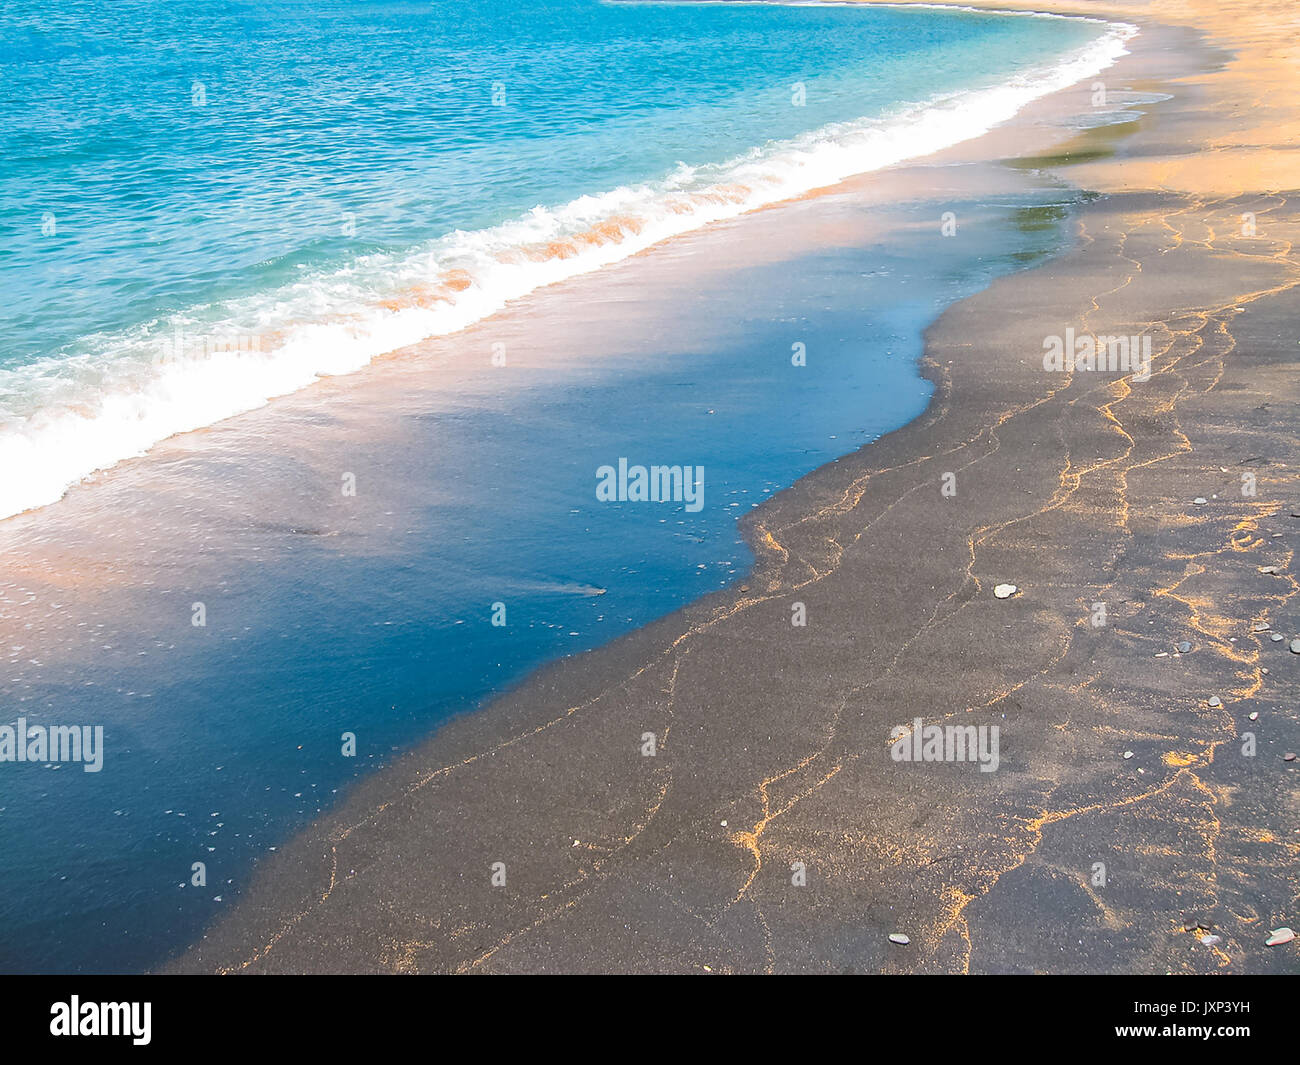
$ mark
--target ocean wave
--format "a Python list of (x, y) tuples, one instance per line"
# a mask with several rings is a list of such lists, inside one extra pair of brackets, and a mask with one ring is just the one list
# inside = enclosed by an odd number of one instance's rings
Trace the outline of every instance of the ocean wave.
[(0, 519), (58, 501), (70, 487), (179, 433), (215, 424), (330, 376), (354, 372), (378, 357), (431, 337), (454, 333), (544, 286), (613, 264), (668, 238), (977, 137), (1010, 118), (1032, 101), (1093, 76), (1123, 56), (1137, 27), (1111, 22), (1099, 38), (1049, 66), (1029, 70), (997, 85), (946, 94), (881, 116), (827, 126), (787, 141), (773, 142), (718, 165), (680, 166), (661, 180), (585, 196), (559, 207), (539, 207), (505, 224), (478, 231), (457, 231), (402, 254), (374, 254), (327, 273), (312, 273), (274, 290), (155, 321), (125, 333), (84, 338), (79, 349), (0, 373)]

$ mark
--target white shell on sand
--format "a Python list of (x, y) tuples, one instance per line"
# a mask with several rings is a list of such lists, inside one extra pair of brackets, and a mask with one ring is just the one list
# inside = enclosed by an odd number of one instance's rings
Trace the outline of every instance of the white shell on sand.
[(1271, 946), (1279, 945), (1287, 943), (1295, 939), (1295, 932), (1289, 927), (1283, 927), (1272, 930), (1270, 936), (1266, 941), (1266, 945)]
[(996, 586), (994, 590), (995, 597), (999, 599), (1005, 599), (1017, 594), (1018, 588), (1015, 584), (1004, 583)]

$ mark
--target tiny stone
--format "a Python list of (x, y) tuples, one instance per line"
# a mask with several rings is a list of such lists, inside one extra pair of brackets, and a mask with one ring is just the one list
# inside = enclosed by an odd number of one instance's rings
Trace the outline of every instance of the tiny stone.
[(1177, 644), (1177, 649), (1180, 653), (1185, 654), (1190, 652), (1192, 648), (1191, 642), (1186, 641), (1182, 641)]
[(1017, 594), (1018, 590), (1017, 585), (1006, 583), (995, 586), (994, 593), (996, 598), (1001, 599), (1009, 598)]
[(1208, 701), (1208, 705), (1211, 707), (1219, 707), (1223, 705), (1220, 698), (1216, 696), (1212, 696)]
[(1271, 946), (1284, 944), (1292, 941), (1295, 937), (1294, 931), (1290, 928), (1285, 926), (1280, 928), (1272, 930), (1270, 936), (1266, 941), (1266, 945)]
[(1130, 759), (1134, 756), (1133, 752), (1130, 750), (1124, 752), (1123, 757), (1126, 760)]
[(1274, 642), (1279, 642), (1283, 640), (1284, 636), (1279, 633), (1272, 633), (1270, 639)]
[(889, 935), (888, 939), (893, 944), (905, 946), (909, 944), (910, 940), (907, 935), (899, 933), (894, 933)]
[(1220, 936), (1212, 934), (1207, 934), (1200, 937), (1200, 942), (1206, 946), (1216, 946), (1222, 942), (1222, 940)]
[(1258, 720), (1259, 715), (1258, 712), (1252, 712), (1249, 716), (1249, 720), (1254, 721)]
[(1252, 632), (1265, 632), (1269, 630), (1270, 626), (1267, 622), (1257, 622), (1252, 627)]
[(1194, 505), (1202, 506), (1207, 504), (1207, 500), (1203, 497), (1196, 497), (1193, 501)]
[(1268, 566), (1260, 567), (1258, 571), (1263, 574), (1277, 574), (1277, 566)]
[(1295, 654), (1300, 654), (1300, 638), (1292, 640), (1289, 645), (1290, 651)]
[(1296, 756), (1294, 752), (1287, 752), (1284, 756), (1284, 761), (1291, 762), (1296, 760)]

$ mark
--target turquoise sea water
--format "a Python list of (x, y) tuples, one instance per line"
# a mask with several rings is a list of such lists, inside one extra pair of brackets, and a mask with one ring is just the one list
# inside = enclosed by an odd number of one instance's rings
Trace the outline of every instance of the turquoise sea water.
[(55, 500), (71, 484), (176, 432), (201, 427), (426, 336), (453, 331), (542, 284), (622, 257), (662, 237), (977, 134), (1046, 90), (1086, 75), (1123, 46), (1101, 22), (930, 10), (735, 4), (603, 4), (585, 0), (437, 0), (427, 3), (76, 0), (55, 5), (17, 0), (0, 12), (0, 291), (0, 517)]
[[(458, 3), (19, 2), (0, 12), (0, 470), (0, 517), (56, 501), (68, 486), (179, 431), (205, 426), (425, 337), (452, 333), (543, 285), (617, 262), (658, 240), (976, 135), (1043, 93), (1090, 75), (1118, 55), (1122, 39), (1103, 23), (946, 10), (728, 4), (603, 4), (579, 0), (468, 0)], [(134, 592), (131, 626), (107, 634), (99, 661), (56, 667), (18, 651), (6, 663), (6, 720), (103, 721), (111, 762), (101, 775), (0, 765), (0, 969), (142, 969), (184, 946), (237, 894), (255, 859), (326, 805), (347, 781), (547, 660), (597, 645), (729, 581), (750, 562), (734, 522), (757, 498), (920, 413), (929, 393), (914, 371), (921, 328), (948, 302), (1049, 247), (1057, 234), (1007, 229), (999, 240), (934, 260), (924, 247), (828, 251), (789, 277), (758, 266), (710, 306), (736, 323), (713, 348), (684, 362), (676, 350), (538, 380), (503, 409), (427, 411), (439, 430), (439, 492), (412, 490), (420, 519), (379, 558), (302, 544), (293, 558), (232, 567), (219, 592), (242, 636), (140, 662), (137, 649), (175, 646), (175, 612), (188, 618), (188, 593)], [(595, 504), (593, 470), (624, 454), (707, 465), (707, 504), (698, 515)], [(813, 372), (787, 380), (790, 322), (818, 357)], [(222, 886), (198, 894), (183, 887), (194, 854), (207, 854)], [(363, 768), (339, 761), (336, 738), (345, 727), (363, 736)], [(513, 612), (508, 636), (486, 622), (504, 587)], [(160, 544), (151, 558), (184, 568), (179, 546)], [(1006, 222), (1024, 204), (970, 205)], [(552, 476), (539, 488), (532, 461), (542, 454)], [(0, 606), (11, 618), (26, 605), (5, 595)]]

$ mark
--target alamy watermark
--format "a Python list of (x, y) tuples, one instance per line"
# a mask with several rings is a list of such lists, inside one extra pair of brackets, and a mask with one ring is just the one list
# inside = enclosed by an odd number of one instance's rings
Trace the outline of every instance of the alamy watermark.
[(890, 733), (890, 757), (897, 762), (979, 762), (980, 772), (995, 772), (999, 766), (999, 725), (925, 725), (919, 716), (908, 726), (895, 726)]
[(629, 465), (627, 458), (619, 457), (617, 467), (602, 464), (596, 471), (596, 499), (602, 502), (684, 502), (686, 511), (694, 513), (702, 510), (704, 499), (704, 466), (658, 466)]
[(26, 717), (20, 717), (15, 725), (0, 725), (0, 762), (17, 762), (48, 763), (81, 762), (86, 773), (100, 772), (103, 764), (103, 726), (56, 726), (28, 725)]
[(151, 1041), (151, 1002), (114, 1002), (82, 1001), (74, 994), (69, 1001), (57, 1001), (50, 1006), (51, 1019), (49, 1029), (51, 1036), (92, 1036), (129, 1037), (134, 1045), (148, 1045)]
[(170, 340), (163, 343), (156, 351), (152, 360), (154, 365), (213, 358), (218, 355), (229, 355), (242, 356), (260, 354), (262, 350), (262, 338), (260, 334), (230, 332), (211, 334), (188, 334), (182, 325), (176, 325)]
[(1132, 373), (1134, 381), (1145, 382), (1151, 378), (1152, 344), (1150, 335), (1116, 336), (1095, 336), (1085, 333), (1078, 335), (1072, 327), (1066, 329), (1064, 337), (1054, 335), (1044, 338), (1043, 368), (1048, 371), (1063, 372), (1087, 371)]

